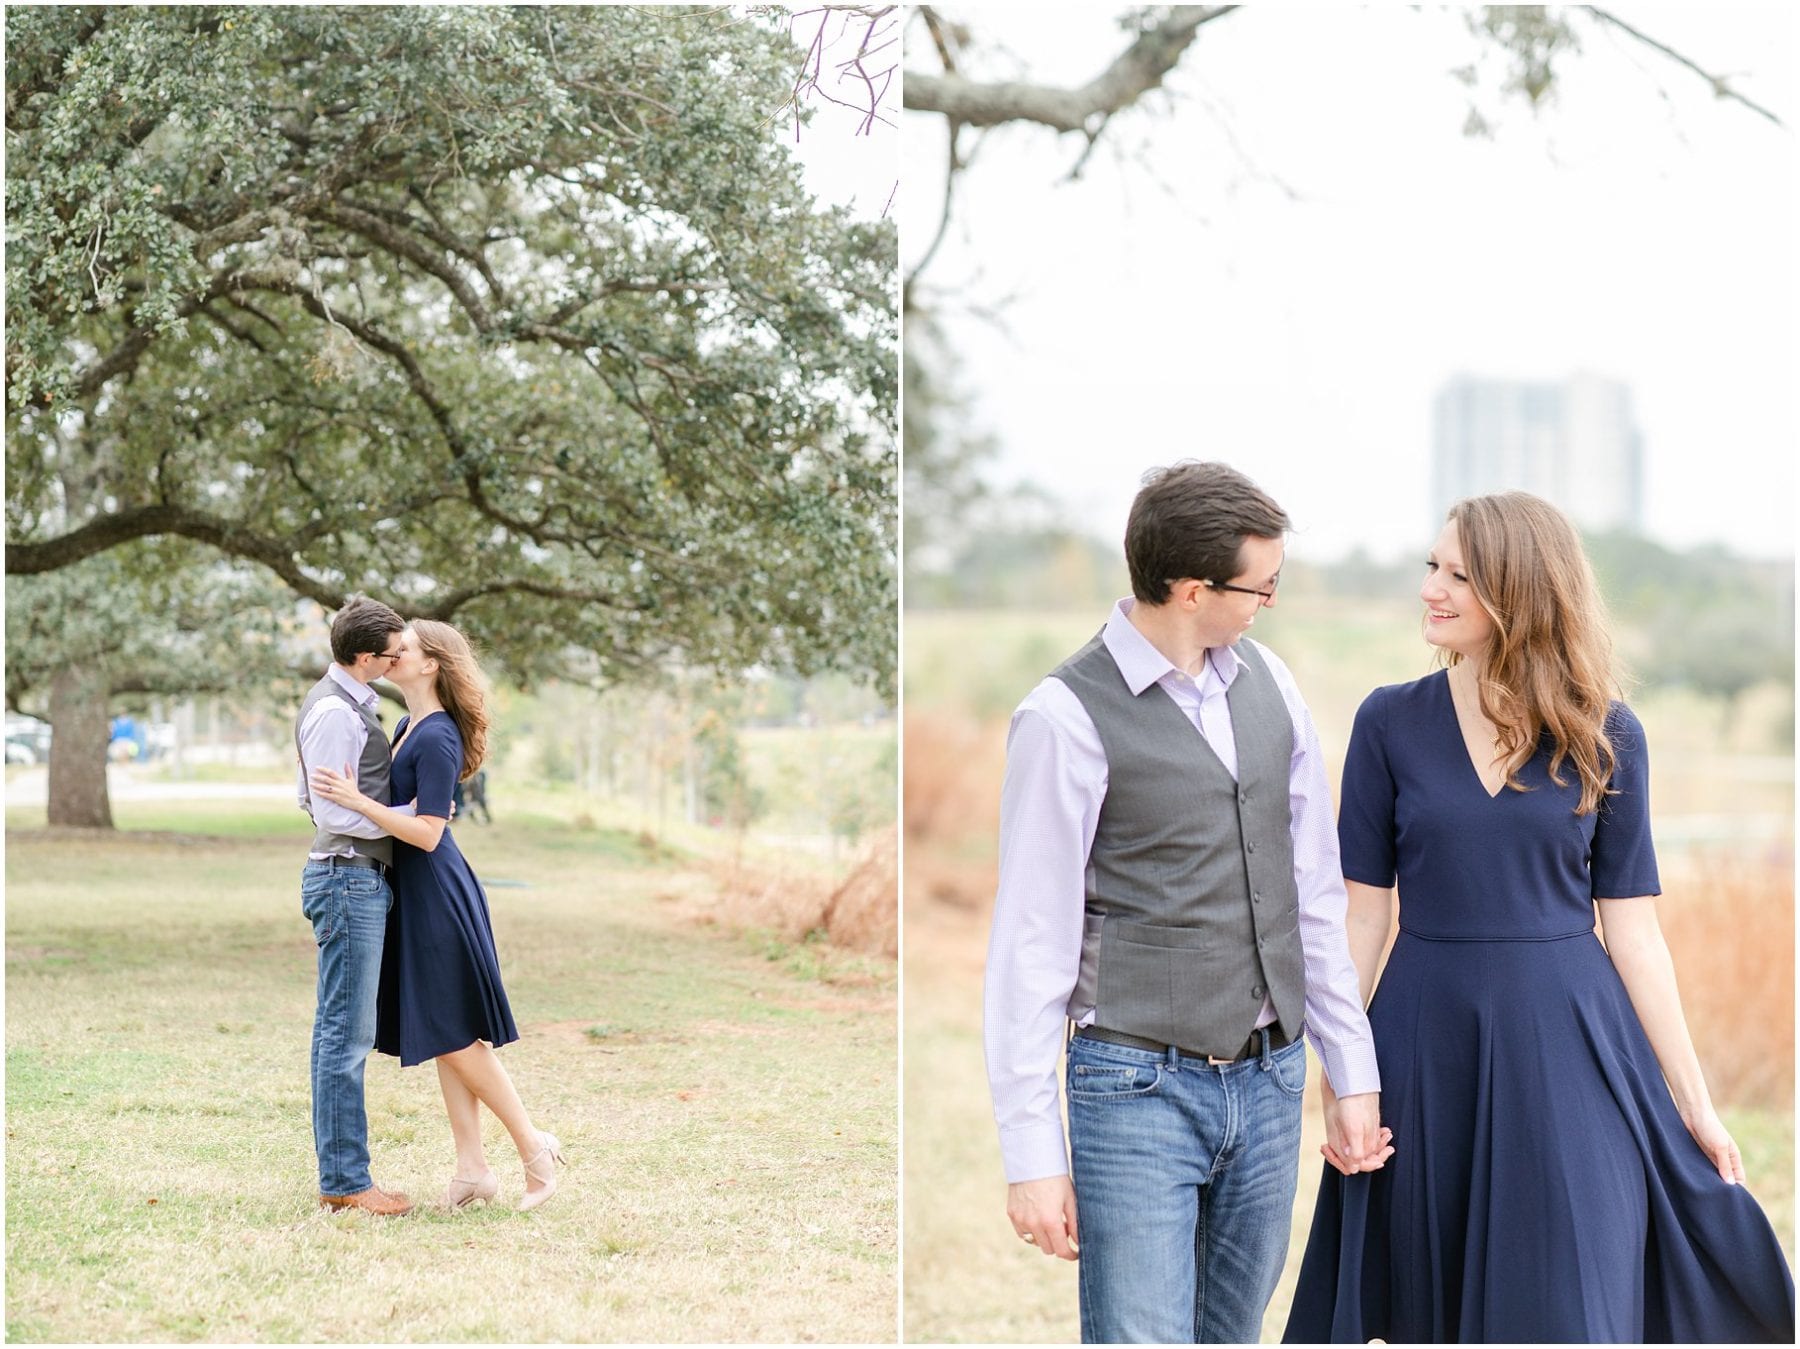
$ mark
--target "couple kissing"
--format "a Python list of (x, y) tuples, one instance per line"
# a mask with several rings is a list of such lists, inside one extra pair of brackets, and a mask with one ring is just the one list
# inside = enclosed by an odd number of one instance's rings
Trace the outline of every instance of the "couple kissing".
[[(501, 1184), (483, 1149), (480, 1110), (485, 1105), (506, 1127), (524, 1168), (521, 1210), (538, 1207), (556, 1191), (561, 1149), (556, 1137), (535, 1127), (495, 1049), (519, 1038), (501, 979), (486, 895), (449, 829), (454, 788), (479, 770), (487, 752), (489, 717), (479, 668), (467, 639), (449, 624), (423, 619), (408, 623), (386, 604), (360, 596), (345, 603), (331, 626), (332, 665), (304, 699), (297, 720), (298, 800), (316, 826), (301, 882), (302, 906), (317, 942), (317, 1006), (311, 1046), (311, 1097), (321, 1205), (330, 1210), (359, 1209), (376, 1216), (400, 1216), (414, 1207), (406, 1195), (377, 1186), (371, 1176), (363, 1066), (372, 1049), (399, 1057), (404, 1067), (434, 1060), (455, 1150), (454, 1169), (442, 1201), (450, 1209), (496, 1197)], [(389, 742), (376, 712), (380, 677), (403, 693), (408, 710)]]

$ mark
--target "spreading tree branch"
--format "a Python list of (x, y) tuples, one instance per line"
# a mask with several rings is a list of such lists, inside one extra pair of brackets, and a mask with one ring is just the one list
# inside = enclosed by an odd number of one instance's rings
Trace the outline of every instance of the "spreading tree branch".
[(904, 87), (905, 109), (941, 113), (956, 122), (982, 127), (1013, 121), (1033, 121), (1065, 133), (1095, 130), (1097, 123), (1126, 108), (1160, 86), (1195, 39), (1200, 27), (1229, 13), (1239, 6), (1174, 6), (1161, 21), (1141, 33), (1103, 72), (1083, 86), (1074, 89), (1024, 82), (981, 82), (950, 73), (941, 75), (907, 72)]

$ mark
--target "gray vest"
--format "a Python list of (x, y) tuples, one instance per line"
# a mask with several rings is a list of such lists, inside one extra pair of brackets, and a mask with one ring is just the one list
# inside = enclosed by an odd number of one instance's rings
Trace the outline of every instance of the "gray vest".
[(1235, 781), (1187, 716), (1157, 683), (1134, 697), (1099, 634), (1052, 674), (1077, 695), (1099, 734), (1108, 766), (1108, 782), (1088, 863), (1081, 969), (1071, 1007), (1094, 1005), (1095, 1025), (1207, 1055), (1235, 1056), (1252, 1029), (1267, 993), (1283, 1030), (1291, 1040), (1300, 1033), (1304, 999), (1304, 968), (1290, 827), (1289, 768), (1293, 745), (1293, 720), (1264, 660), (1247, 641), (1237, 648), (1246, 664), (1227, 690), (1239, 771)]
[[(321, 699), (339, 697), (365, 721), (369, 732), (356, 768), (358, 790), (383, 805), (389, 802), (391, 755), (386, 735), (374, 712), (360, 704), (328, 674), (315, 685), (301, 705), (295, 732), (297, 755), (300, 751), (299, 733), (309, 713)], [(316, 832), (309, 852), (323, 854), (353, 853), (391, 865), (393, 852), (391, 837), (367, 839), (335, 833), (316, 825)], [(321, 765), (341, 771), (342, 765)]]

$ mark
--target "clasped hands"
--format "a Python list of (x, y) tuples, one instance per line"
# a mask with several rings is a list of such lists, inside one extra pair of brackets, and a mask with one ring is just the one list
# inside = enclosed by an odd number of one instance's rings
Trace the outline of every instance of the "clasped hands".
[(1328, 1081), (1320, 1080), (1322, 1103), (1327, 1139), (1320, 1149), (1327, 1162), (1345, 1176), (1380, 1169), (1394, 1153), (1391, 1130), (1380, 1124), (1379, 1093), (1360, 1093), (1340, 1098), (1333, 1092)]

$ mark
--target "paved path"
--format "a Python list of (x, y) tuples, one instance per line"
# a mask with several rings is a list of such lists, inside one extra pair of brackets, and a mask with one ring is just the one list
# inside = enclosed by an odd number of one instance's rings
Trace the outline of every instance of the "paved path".
[[(108, 793), (112, 801), (220, 800), (295, 800), (295, 786), (290, 783), (252, 783), (146, 780), (138, 770), (126, 765), (113, 764), (107, 768)], [(47, 802), (48, 768), (31, 768), (6, 783), (5, 797), (7, 806), (43, 805)]]

